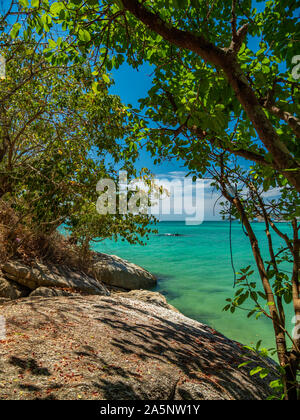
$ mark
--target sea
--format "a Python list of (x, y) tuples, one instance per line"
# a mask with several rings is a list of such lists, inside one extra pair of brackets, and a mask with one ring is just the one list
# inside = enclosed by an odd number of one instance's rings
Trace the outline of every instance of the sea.
[[(251, 282), (257, 282), (257, 290), (262, 290), (249, 240), (239, 222), (233, 221), (230, 228), (230, 221), (206, 221), (199, 225), (187, 225), (183, 222), (160, 222), (155, 226), (159, 233), (150, 235), (147, 245), (130, 244), (119, 240), (115, 242), (107, 239), (93, 246), (94, 250), (101, 252), (117, 255), (141, 266), (157, 276), (158, 281), (157, 286), (154, 290), (162, 293), (170, 304), (174, 306), (185, 315), (210, 326), (230, 338), (240, 342), (245, 345), (256, 346), (258, 341), (262, 340), (261, 347), (272, 349), (275, 345), (272, 324), (270, 320), (263, 316), (256, 320), (255, 316), (247, 318), (248, 310), (253, 307), (253, 301), (245, 302), (242, 309), (238, 309), (234, 313), (223, 311), (224, 306), (228, 303), (225, 299), (232, 298), (238, 286), (234, 286), (234, 273), (239, 273), (240, 269), (251, 265), (255, 271), (250, 278)], [(258, 238), (262, 253), (265, 261), (270, 261), (264, 223), (253, 223), (254, 230)], [(291, 333), (293, 329), (292, 309), (287, 307), (286, 329)], [(284, 244), (280, 238), (274, 236), (273, 240), (275, 248), (279, 248)], [(280, 227), (284, 232), (289, 233), (289, 224), (282, 223)], [(281, 269), (288, 273), (292, 268), (285, 262)]]

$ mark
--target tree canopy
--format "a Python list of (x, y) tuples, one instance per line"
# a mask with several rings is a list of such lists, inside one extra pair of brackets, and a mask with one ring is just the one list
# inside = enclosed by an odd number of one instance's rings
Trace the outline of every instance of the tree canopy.
[[(82, 244), (94, 240), (122, 237), (125, 241), (143, 243), (142, 239), (150, 230), (147, 226), (150, 220), (147, 215), (124, 215), (116, 214), (100, 215), (96, 210), (97, 193), (96, 186), (99, 179), (108, 178), (118, 182), (118, 170), (127, 170), (129, 180), (137, 175), (134, 164), (137, 154), (130, 146), (135, 138), (133, 127), (137, 118), (129, 118), (128, 110), (116, 95), (108, 95), (108, 86), (101, 74), (96, 74), (89, 63), (54, 66), (47, 62), (42, 52), (43, 45), (32, 38), (25, 41), (19, 37), (12, 41), (4, 31), (0, 39), (3, 45), (2, 54), (6, 61), (6, 78), (0, 81), (0, 197), (17, 212), (19, 221), (10, 229), (16, 228), (19, 223), (24, 224), (35, 232), (50, 234), (63, 224), (69, 231), (72, 237)], [(13, 231), (9, 235), (13, 242), (17, 234)]]
[[(280, 172), (296, 190), (300, 191), (299, 144), (300, 129), (299, 112), (299, 85), (292, 75), (293, 59), (297, 54), (297, 43), (299, 39), (299, 24), (296, 13), (297, 5), (295, 1), (283, 2), (272, 0), (255, 9), (249, 0), (241, 1), (154, 1), (122, 0), (113, 2), (75, 1), (64, 2), (31, 2), (32, 18), (28, 30), (34, 27), (40, 34), (44, 32), (51, 38), (46, 53), (53, 64), (69, 60), (78, 61), (89, 56), (94, 57), (96, 62), (108, 70), (118, 67), (126, 59), (134, 68), (146, 61), (153, 65), (155, 74), (152, 89), (140, 104), (147, 107), (145, 114), (160, 126), (157, 130), (151, 130), (151, 137), (157, 143), (172, 147), (170, 138), (177, 138), (180, 134), (193, 140), (193, 148), (201, 158), (197, 166), (203, 172), (209, 163), (208, 152), (213, 144), (233, 154), (258, 163), (266, 167), (266, 175), (272, 183), (274, 171)], [(52, 38), (49, 30), (54, 25), (63, 28), (64, 38)], [(28, 5), (26, 0), (20, 4)]]

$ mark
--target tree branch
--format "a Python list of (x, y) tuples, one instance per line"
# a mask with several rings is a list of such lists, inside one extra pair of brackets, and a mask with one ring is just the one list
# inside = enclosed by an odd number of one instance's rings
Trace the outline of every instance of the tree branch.
[[(239, 156), (251, 161), (261, 164), (265, 166), (270, 166), (270, 163), (266, 161), (264, 157), (261, 155), (252, 151), (240, 148), (234, 149), (224, 145), (220, 139), (214, 138), (208, 138), (206, 131), (196, 126), (194, 126), (189, 128), (193, 132), (202, 140), (206, 140), (213, 145), (218, 147), (225, 151), (229, 152), (237, 156)], [(170, 103), (175, 113), (177, 113), (178, 107), (176, 103), (175, 99), (171, 92), (169, 92), (166, 88), (162, 87), (160, 88), (165, 92), (166, 96)], [(183, 127), (188, 128), (186, 123), (185, 123), (180, 126), (180, 130), (181, 132)], [(178, 129), (174, 130), (171, 131), (177, 134)]]
[(244, 39), (247, 34), (248, 30), (248, 24), (245, 24), (237, 30), (237, 19), (235, 11), (236, 7), (236, 0), (232, 0), (232, 7), (231, 12), (232, 16), (231, 21), (232, 34), (232, 38), (230, 46), (228, 50), (234, 52), (236, 55), (240, 49)]
[(182, 48), (192, 51), (201, 56), (203, 59), (212, 63), (218, 67), (222, 67), (222, 63), (226, 55), (224, 51), (210, 42), (200, 35), (196, 35), (186, 31), (180, 30), (174, 27), (170, 27), (166, 22), (162, 20), (159, 14), (152, 12), (145, 7), (143, 3), (139, 3), (138, 0), (122, 0), (123, 6), (127, 10), (143, 23), (151, 30), (157, 33), (170, 43)]
[[(244, 109), (249, 119), (252, 123), (261, 141), (272, 156), (274, 164), (279, 171), (283, 174), (296, 189), (300, 194), (300, 166), (286, 146), (281, 140), (271, 122), (266, 115), (255, 94), (234, 55), (227, 49), (222, 49), (210, 42), (200, 35), (198, 36), (183, 30), (178, 29), (163, 21), (159, 15), (148, 10), (145, 5), (137, 0), (122, 0), (124, 8), (128, 11), (144, 24), (151, 30), (159, 34), (167, 41), (180, 48), (192, 51), (216, 67), (222, 68), (239, 101)], [(245, 37), (246, 27), (242, 27), (237, 33), (240, 41)]]
[(294, 116), (290, 113), (279, 108), (277, 105), (273, 104), (266, 103), (265, 105), (264, 103), (264, 108), (268, 110), (282, 120), (284, 120), (291, 128), (294, 132), (297, 137), (300, 138), (300, 120), (296, 117)]

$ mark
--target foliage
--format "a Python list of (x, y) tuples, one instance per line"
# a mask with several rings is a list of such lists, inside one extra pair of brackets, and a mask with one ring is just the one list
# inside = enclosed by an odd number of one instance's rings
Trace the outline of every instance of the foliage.
[[(131, 148), (139, 133), (134, 133), (132, 127), (138, 125), (137, 118), (133, 118), (117, 96), (108, 94), (108, 87), (103, 74), (97, 71), (88, 63), (82, 64), (54, 66), (46, 62), (41, 52), (41, 45), (32, 39), (25, 42), (21, 37), (12, 42), (4, 31), (0, 39), (4, 45), (2, 53), (6, 60), (6, 78), (0, 81), (0, 197), (12, 206), (19, 220), (11, 227), (15, 230), (20, 222), (34, 232), (51, 235), (60, 225), (65, 224), (72, 237), (82, 244), (86, 244), (95, 239), (121, 237), (131, 243), (137, 242), (144, 243), (142, 238), (152, 230), (148, 226), (150, 220), (147, 215), (99, 215), (96, 210), (97, 193), (95, 184), (104, 177), (118, 181), (117, 172), (122, 169), (127, 171), (129, 179), (136, 176), (134, 165), (137, 152), (133, 153)], [(17, 234), (12, 231), (10, 237), (14, 240)]]
[[(146, 61), (154, 66), (153, 86), (145, 99), (141, 100), (141, 108), (146, 107), (145, 116), (156, 122), (158, 128), (150, 130), (150, 137), (153, 143), (147, 146), (156, 154), (162, 145), (166, 153), (179, 154), (178, 145), (188, 153), (190, 165), (204, 175), (209, 162), (209, 151), (212, 145), (217, 145), (233, 154), (262, 164), (267, 178), (271, 181), (274, 171), (280, 171), (299, 192), (299, 160), (300, 154), (299, 143), (300, 123), (297, 115), (299, 111), (299, 85), (292, 75), (292, 57), (296, 56), (299, 28), (296, 13), (297, 7), (295, 2), (282, 3), (277, 0), (271, 0), (257, 9), (252, 7), (250, 1), (215, 1), (211, 2), (195, 1), (145, 1), (142, 5), (137, 1), (128, 0), (112, 2), (76, 1), (53, 2), (41, 1), (39, 8), (31, 7), (32, 18), (29, 22), (29, 30), (36, 28), (39, 34), (49, 37), (49, 46), (46, 50), (47, 57), (54, 64), (70, 60), (74, 62), (84, 59), (90, 54), (109, 71), (120, 66), (126, 59), (134, 68)], [(61, 25), (66, 34), (63, 38), (51, 39), (50, 25)], [(278, 16), (283, 16), (279, 23)]]
[[(282, 374), (284, 373), (281, 367), (277, 365), (278, 375), (278, 379), (272, 380), (270, 383), (270, 387), (274, 393), (267, 398), (269, 400), (283, 400), (285, 396), (283, 384), (281, 378)], [(255, 347), (249, 346), (243, 346), (248, 352), (250, 356), (252, 352), (253, 353), (258, 354), (262, 359), (270, 357), (270, 353), (272, 355), (276, 354), (276, 350), (263, 348), (261, 346), (262, 340), (258, 340)], [(267, 368), (257, 365), (250, 370), (250, 376), (257, 375), (262, 379), (267, 378), (271, 371)], [(237, 367), (241, 368), (252, 363), (249, 361), (244, 362)]]
[[(221, 189), (223, 195), (228, 201), (223, 203), (223, 216), (239, 218), (250, 242), (256, 263), (256, 271), (250, 266), (240, 269), (239, 276), (236, 281), (236, 290), (233, 298), (226, 299), (227, 303), (223, 310), (233, 313), (238, 309), (246, 311), (248, 318), (255, 316), (255, 318), (265, 317), (271, 320), (274, 328), (277, 355), (280, 363), (280, 369), (284, 398), (291, 397), (291, 389), (295, 390), (293, 398), (297, 398), (297, 372), (299, 372), (299, 326), (295, 328), (294, 334), (289, 331), (288, 322), (290, 314), (294, 310), (297, 326), (297, 314), (299, 278), (299, 224), (296, 217), (299, 204), (299, 196), (294, 190), (282, 184), (282, 178), (280, 174), (274, 177), (274, 189), (266, 187), (254, 169), (244, 170), (237, 165), (228, 166), (225, 156), (219, 155), (215, 158), (219, 161), (220, 172), (215, 171), (216, 187)], [(269, 257), (263, 258), (262, 247), (262, 242), (259, 242), (254, 229), (251, 225), (252, 219), (259, 219), (265, 226), (266, 240)], [(274, 246), (274, 235), (280, 238), (282, 244), (277, 250)], [(258, 365), (252, 374), (262, 373)], [(286, 221), (281, 225), (277, 222)], [(286, 229), (289, 223), (290, 230)], [(234, 192), (231, 192), (234, 184)]]

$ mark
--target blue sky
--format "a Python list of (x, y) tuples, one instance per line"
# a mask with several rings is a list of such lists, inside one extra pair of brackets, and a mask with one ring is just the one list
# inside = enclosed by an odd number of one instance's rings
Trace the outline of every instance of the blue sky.
[[(148, 64), (141, 65), (138, 70), (133, 68), (126, 63), (125, 63), (117, 70), (112, 71), (112, 76), (114, 80), (115, 84), (110, 88), (110, 92), (119, 96), (124, 104), (130, 104), (137, 109), (139, 105), (138, 99), (145, 97), (152, 84), (152, 78), (153, 68)], [(141, 167), (146, 167), (154, 173), (166, 173), (180, 170), (184, 171), (184, 163), (172, 161), (170, 162), (165, 162), (160, 165), (154, 165), (150, 154), (142, 150), (138, 165)]]

